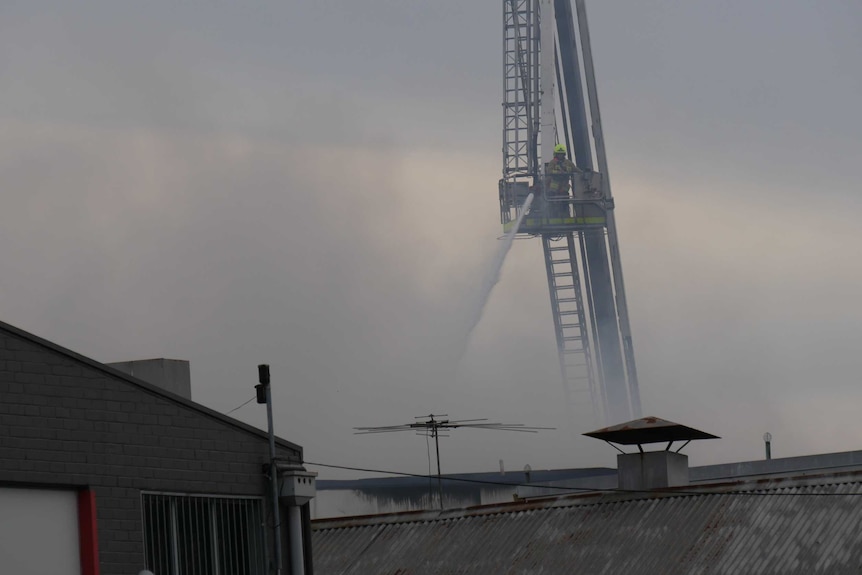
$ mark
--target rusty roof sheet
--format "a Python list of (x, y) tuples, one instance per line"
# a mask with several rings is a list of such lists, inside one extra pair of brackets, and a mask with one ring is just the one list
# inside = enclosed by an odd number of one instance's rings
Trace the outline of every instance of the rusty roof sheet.
[(685, 441), (719, 438), (717, 436), (683, 425), (655, 417), (646, 417), (584, 434), (583, 435), (600, 439), (610, 442), (626, 445), (631, 445), (664, 442)]
[(858, 573), (862, 565), (862, 474), (856, 472), (790, 480), (768, 480), (729, 483), (641, 494), (622, 493), (569, 497), (438, 512), (424, 512), (314, 522), (313, 542), (315, 575), (457, 575), (478, 574), (523, 575), (618, 574), (668, 574), (713, 573), (721, 574)]

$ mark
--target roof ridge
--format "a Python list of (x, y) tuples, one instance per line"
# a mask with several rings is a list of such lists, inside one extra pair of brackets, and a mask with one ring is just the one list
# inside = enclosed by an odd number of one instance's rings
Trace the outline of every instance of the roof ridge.
[[(61, 355), (101, 372), (139, 388), (146, 392), (181, 404), (204, 415), (215, 419), (258, 437), (268, 438), (267, 432), (228, 416), (196, 402), (111, 367), (5, 322), (0, 321), (0, 330)], [(282, 447), (293, 450), (298, 452), (301, 460), (303, 456), (303, 447), (276, 436), (276, 443)]]

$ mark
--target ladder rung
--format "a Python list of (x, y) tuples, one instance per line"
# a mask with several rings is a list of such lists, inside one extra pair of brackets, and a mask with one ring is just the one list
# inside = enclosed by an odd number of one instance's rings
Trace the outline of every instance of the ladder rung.
[(559, 303), (578, 303), (578, 298), (558, 298), (557, 301)]
[(575, 285), (570, 285), (566, 284), (568, 285), (559, 285), (555, 286), (555, 289), (559, 291), (561, 290), (568, 289), (574, 289), (575, 287)]
[(564, 316), (579, 315), (579, 311), (577, 310), (574, 310), (570, 311), (560, 311), (557, 313), (561, 316)]
[(562, 338), (565, 341), (580, 341), (583, 339), (582, 336), (567, 336)]

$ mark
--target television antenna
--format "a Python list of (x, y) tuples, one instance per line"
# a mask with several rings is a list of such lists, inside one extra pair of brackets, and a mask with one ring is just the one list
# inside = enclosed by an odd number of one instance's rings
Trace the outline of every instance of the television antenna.
[[(556, 428), (550, 427), (543, 427), (527, 426), (523, 424), (499, 423), (490, 422), (486, 419), (449, 420), (447, 414), (431, 414), (416, 417), (417, 421), (413, 423), (389, 426), (373, 427), (355, 427), (356, 435), (388, 433), (413, 430), (418, 435), (433, 438), (435, 445), (437, 472), (438, 500), (440, 509), (443, 509), (443, 493), (439, 446), (440, 430), (449, 430), (459, 428), (486, 429), (491, 430), (511, 431), (527, 433), (536, 433), (540, 430), (551, 430)], [(448, 437), (445, 433), (442, 437)]]

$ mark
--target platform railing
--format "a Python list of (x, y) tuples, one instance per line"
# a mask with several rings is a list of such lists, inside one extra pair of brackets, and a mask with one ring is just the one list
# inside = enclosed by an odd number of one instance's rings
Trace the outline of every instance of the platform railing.
[(522, 181), (500, 181), (500, 197), (501, 219), (505, 232), (509, 231), (521, 214), (523, 204), (529, 193), (534, 193), (534, 200), (520, 227), (522, 233), (538, 234), (547, 231), (551, 232), (582, 229), (605, 226), (607, 211), (613, 208), (613, 202), (596, 194), (583, 194), (583, 187), (575, 188), (577, 195), (551, 196), (541, 191), (535, 193), (535, 188)]

